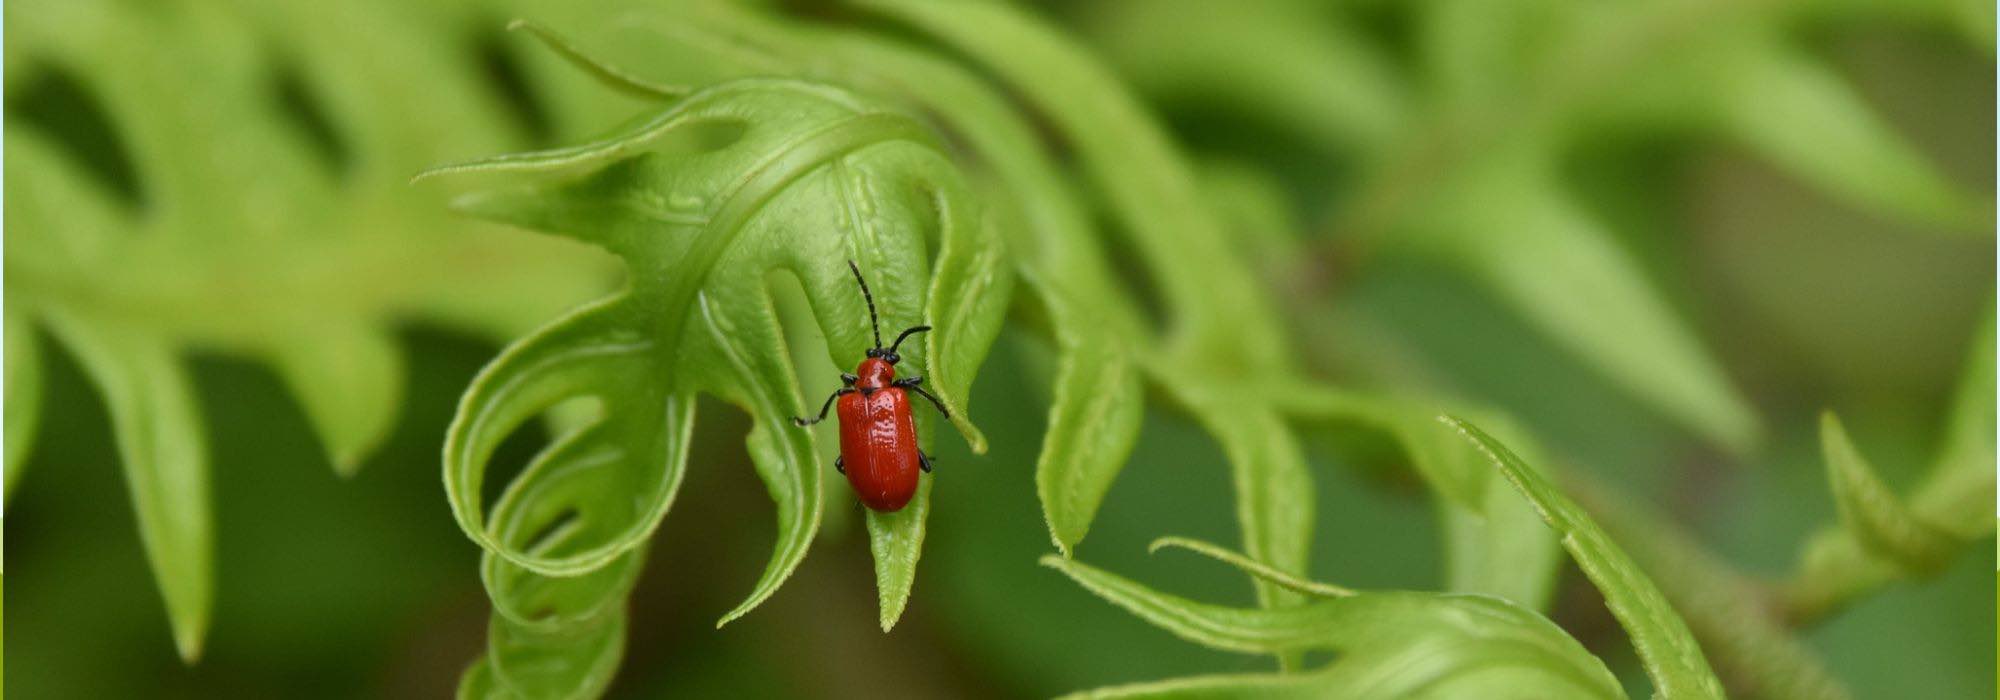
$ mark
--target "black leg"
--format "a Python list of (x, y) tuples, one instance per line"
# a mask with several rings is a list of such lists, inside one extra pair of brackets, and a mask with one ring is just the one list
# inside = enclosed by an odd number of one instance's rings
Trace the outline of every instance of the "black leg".
[(916, 393), (926, 398), (949, 420), (950, 412), (944, 407), (939, 399), (925, 390), (920, 385), (922, 381), (922, 377), (911, 377), (895, 381), (893, 385)]
[(801, 427), (813, 425), (824, 420), (835, 399), (842, 395), (856, 391), (851, 388), (842, 388), (832, 393), (826, 400), (815, 418), (809, 419), (802, 417), (794, 417), (794, 424)]
[(844, 458), (841, 456), (837, 456), (834, 462), (837, 472), (844, 475)]
[(840, 376), (845, 386), (851, 387), (858, 381), (858, 377), (856, 375), (848, 373), (842, 373)]
[(932, 463), (926, 454), (919, 450), (918, 453), (920, 462), (920, 466), (923, 472), (928, 473), (932, 471)]

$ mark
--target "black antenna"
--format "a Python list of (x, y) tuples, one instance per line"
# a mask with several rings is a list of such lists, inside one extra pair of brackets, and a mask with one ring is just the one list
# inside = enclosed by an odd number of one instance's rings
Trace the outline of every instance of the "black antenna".
[(875, 306), (870, 291), (855, 262), (850, 259), (848, 265), (859, 285), (866, 301), (870, 316), (875, 348), (879, 349), (883, 347), (879, 332), (879, 323)]
[(899, 335), (889, 349), (890, 353), (895, 353), (897, 349), (905, 339), (914, 334), (931, 330), (931, 327), (927, 325), (920, 325), (909, 328)]

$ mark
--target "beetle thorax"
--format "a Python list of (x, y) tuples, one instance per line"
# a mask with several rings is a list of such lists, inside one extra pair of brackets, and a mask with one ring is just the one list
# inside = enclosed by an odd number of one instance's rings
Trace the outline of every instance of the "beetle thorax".
[(871, 357), (863, 360), (859, 365), (856, 371), (857, 378), (856, 387), (864, 389), (878, 389), (890, 386), (895, 378), (894, 365), (880, 358)]

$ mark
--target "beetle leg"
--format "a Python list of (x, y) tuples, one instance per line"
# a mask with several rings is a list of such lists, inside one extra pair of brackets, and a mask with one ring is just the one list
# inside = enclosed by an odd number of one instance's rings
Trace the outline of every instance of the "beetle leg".
[(804, 427), (815, 424), (824, 420), (835, 399), (842, 395), (854, 392), (854, 388), (842, 388), (832, 393), (826, 400), (816, 417), (809, 419), (802, 417), (796, 417), (792, 420), (797, 426)]
[(922, 382), (922, 377), (911, 377), (896, 381), (895, 385), (916, 393), (928, 399), (948, 420), (951, 416), (950, 411), (944, 407), (940, 399), (931, 394), (918, 385)]
[(838, 473), (845, 475), (844, 466), (844, 457), (840, 456), (836, 456), (834, 464)]
[(858, 376), (850, 373), (841, 373), (840, 377), (845, 385), (851, 387), (858, 381)]
[(919, 449), (918, 454), (921, 468), (923, 472), (928, 473), (932, 471), (932, 463), (926, 454)]

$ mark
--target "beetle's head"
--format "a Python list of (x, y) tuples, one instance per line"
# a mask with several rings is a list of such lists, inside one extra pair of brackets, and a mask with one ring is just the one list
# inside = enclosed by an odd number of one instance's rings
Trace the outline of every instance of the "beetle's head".
[(878, 347), (867, 350), (866, 355), (869, 358), (879, 359), (891, 365), (894, 365), (900, 362), (900, 355), (892, 349), (887, 349)]

